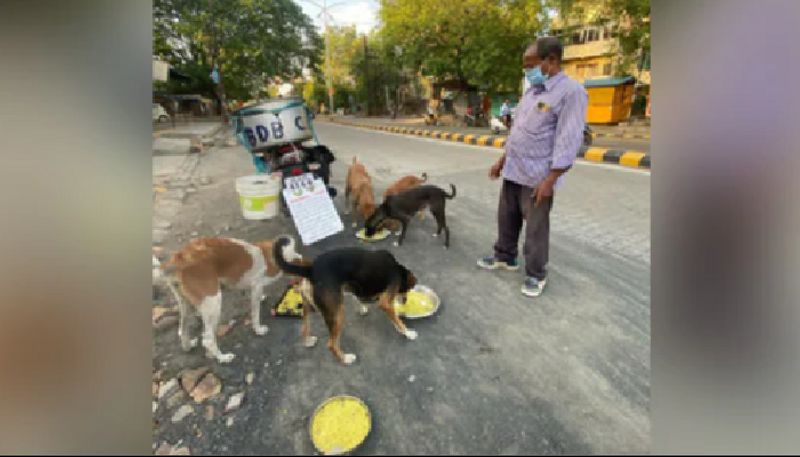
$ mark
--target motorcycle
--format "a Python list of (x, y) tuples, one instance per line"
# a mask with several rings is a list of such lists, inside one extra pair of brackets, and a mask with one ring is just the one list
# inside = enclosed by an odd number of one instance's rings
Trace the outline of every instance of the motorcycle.
[[(299, 142), (295, 142), (268, 148), (262, 152), (254, 152), (254, 160), (263, 161), (266, 172), (280, 173), (282, 183), (285, 189), (285, 178), (309, 173), (323, 181), (328, 190), (329, 195), (333, 198), (337, 195), (337, 190), (329, 185), (330, 177), (330, 165), (335, 159), (331, 151), (324, 145), (307, 146)], [(289, 216), (288, 206), (284, 203), (281, 209), (284, 215)]]
[(475, 107), (469, 106), (466, 110), (464, 117), (464, 121), (467, 126), (482, 126), (485, 122), (485, 116), (481, 109)]
[(508, 125), (504, 122), (501, 116), (494, 116), (490, 121), (490, 125), (492, 132), (496, 135), (501, 133), (506, 133), (510, 131), (511, 122), (509, 120)]
[(424, 120), (425, 124), (427, 125), (431, 125), (436, 126), (438, 122), (438, 115), (435, 113), (429, 112), (426, 116)]
[[(251, 153), (254, 165), (258, 173), (273, 174), (279, 174), (281, 178), (282, 190), (286, 185), (286, 178), (309, 173), (323, 181), (332, 199), (337, 195), (336, 189), (330, 185), (330, 164), (335, 161), (335, 157), (328, 147), (318, 143), (315, 133), (313, 137), (316, 144), (312, 145), (303, 144), (306, 140), (310, 139), (308, 135), (300, 137), (300, 139), (277, 144), (270, 144), (256, 148), (256, 138), (253, 132), (244, 125), (243, 117), (249, 115), (260, 114), (262, 110), (252, 107), (235, 110), (231, 118), (235, 128), (236, 136), (240, 143)], [(308, 126), (313, 133), (311, 122), (313, 118), (313, 112), (299, 102), (304, 110), (308, 119)], [(289, 216), (289, 210), (282, 198), (282, 214)], [(283, 133), (283, 127), (273, 122), (270, 126)], [(296, 128), (302, 124), (302, 120), (295, 119), (293, 123)], [(297, 108), (299, 103), (295, 102), (288, 108)]]

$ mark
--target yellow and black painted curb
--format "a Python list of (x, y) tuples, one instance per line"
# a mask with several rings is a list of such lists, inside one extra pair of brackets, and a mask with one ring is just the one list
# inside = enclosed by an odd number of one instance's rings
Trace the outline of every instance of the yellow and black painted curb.
[[(350, 126), (401, 134), (421, 136), (475, 145), (504, 148), (507, 137), (503, 136), (465, 134), (426, 129), (372, 124), (364, 124), (345, 122), (331, 119), (332, 122)], [(621, 150), (609, 148), (594, 147), (584, 148), (578, 153), (578, 157), (588, 161), (615, 164), (636, 168), (651, 168), (650, 155), (641, 151), (631, 150)]]
[(597, 147), (584, 147), (578, 152), (578, 157), (588, 161), (615, 164), (637, 168), (651, 168), (651, 160), (650, 155), (642, 151), (630, 150), (625, 150)]

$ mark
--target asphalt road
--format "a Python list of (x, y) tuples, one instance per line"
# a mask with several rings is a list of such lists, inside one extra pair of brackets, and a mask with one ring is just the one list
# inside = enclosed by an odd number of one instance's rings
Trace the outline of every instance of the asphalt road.
[[(163, 369), (166, 379), (185, 369), (208, 364), (223, 381), (223, 394), (207, 402), (217, 408), (212, 420), (203, 419), (204, 405), (195, 405), (195, 413), (176, 425), (169, 420), (176, 408), (160, 405), (155, 415), (154, 443), (182, 441), (193, 453), (304, 454), (315, 452), (307, 432), (309, 417), (319, 403), (331, 395), (348, 394), (362, 398), (372, 410), (373, 432), (356, 454), (522, 454), (641, 453), (649, 451), (650, 353), (650, 175), (646, 172), (596, 164), (577, 163), (556, 195), (552, 216), (549, 281), (543, 296), (533, 300), (520, 294), (523, 272), (485, 272), (474, 265), (478, 257), (489, 254), (496, 235), (496, 206), (500, 183), (485, 176), (500, 150), (319, 123), (318, 135), (337, 155), (332, 183), (341, 191), (335, 202), (341, 208), (344, 175), (354, 154), (365, 163), (372, 175), (377, 194), (401, 175), (427, 172), (430, 182), (442, 186), (457, 185), (457, 197), (446, 204), (452, 247), (445, 251), (442, 239), (430, 236), (436, 228), (432, 218), (412, 222), (403, 247), (392, 247), (393, 237), (368, 247), (389, 250), (425, 284), (437, 291), (443, 303), (438, 315), (408, 324), (420, 334), (415, 342), (402, 338), (379, 309), (359, 317), (355, 300), (349, 297), (342, 348), (358, 355), (357, 363), (348, 367), (337, 364), (324, 345), (327, 332), (320, 316), (313, 316), (313, 331), (322, 341), (309, 350), (300, 343), (298, 320), (271, 318), (264, 304), (263, 321), (271, 330), (262, 338), (240, 324), (219, 340), (221, 349), (238, 354), (232, 364), (220, 365), (206, 360), (199, 349), (182, 354), (174, 327), (155, 332), (154, 369)], [(253, 241), (295, 231), (290, 221), (282, 218), (267, 222), (245, 222), (240, 215), (232, 178), (253, 172), (249, 157), (240, 146), (213, 151), (202, 159), (199, 170), (214, 182), (191, 196), (174, 223), (166, 250), (174, 249), (194, 231), (206, 236), (227, 225), (232, 229), (224, 234)], [(223, 322), (233, 318), (240, 322), (249, 314), (245, 295), (228, 291), (223, 298)], [(345, 215), (345, 231), (302, 251), (312, 256), (335, 246), (359, 245)], [(219, 415), (230, 395), (244, 391), (246, 396), (240, 409), (229, 416)], [(285, 286), (285, 279), (267, 289), (271, 305)], [(251, 371), (256, 376), (253, 385), (245, 385), (244, 376)]]
[[(623, 150), (632, 150), (650, 153), (650, 141), (642, 139), (627, 139), (611, 137), (595, 137), (591, 146)], [(491, 130), (487, 127), (477, 127), (435, 126), (427, 126), (420, 122), (414, 123), (398, 123), (397, 126), (419, 129), (425, 129), (479, 135), (492, 135)], [(386, 119), (380, 118), (347, 118), (348, 122), (385, 125), (390, 124)], [(613, 129), (599, 127), (595, 127), (595, 133), (611, 131), (613, 133)], [(501, 132), (501, 136), (506, 135)]]

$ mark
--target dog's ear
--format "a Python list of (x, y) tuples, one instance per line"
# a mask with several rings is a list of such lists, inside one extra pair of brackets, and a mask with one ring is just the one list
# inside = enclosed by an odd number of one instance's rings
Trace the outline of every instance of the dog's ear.
[(410, 289), (414, 288), (417, 284), (417, 279), (416, 277), (411, 271), (407, 270), (408, 271), (408, 275), (407, 284), (409, 288)]
[(399, 265), (401, 273), (401, 279), (400, 292), (406, 292), (416, 286), (417, 280), (413, 273), (404, 266), (403, 265)]
[(365, 221), (364, 225), (368, 236), (372, 236), (375, 230), (377, 230), (377, 225), (380, 221), (381, 206), (379, 206)]

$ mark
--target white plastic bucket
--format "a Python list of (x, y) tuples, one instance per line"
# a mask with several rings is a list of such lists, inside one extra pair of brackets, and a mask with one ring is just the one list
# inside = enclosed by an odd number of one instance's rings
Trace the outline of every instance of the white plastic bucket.
[(250, 220), (259, 220), (270, 219), (276, 216), (278, 212), (279, 199), (281, 188), (281, 181), (279, 177), (265, 175), (253, 175), (240, 177), (236, 179), (236, 189), (239, 195), (240, 204), (242, 212), (244, 218)]

